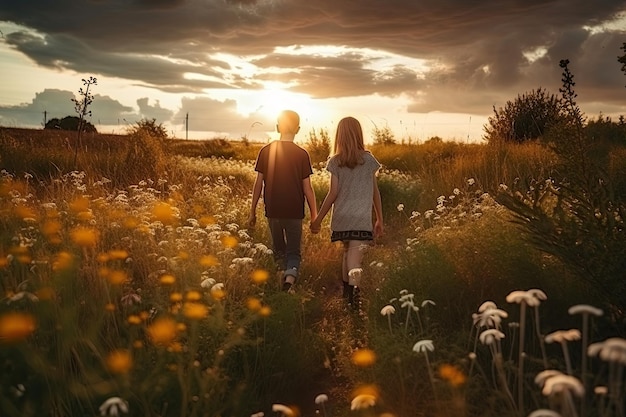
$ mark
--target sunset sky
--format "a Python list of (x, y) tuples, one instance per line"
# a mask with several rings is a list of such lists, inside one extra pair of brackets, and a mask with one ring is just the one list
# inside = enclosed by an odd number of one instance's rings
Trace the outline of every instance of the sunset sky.
[(96, 77), (91, 121), (101, 133), (124, 133), (125, 127), (147, 117), (165, 125), (172, 137), (185, 138), (185, 116), (189, 118), (188, 138), (246, 137), (254, 141), (266, 141), (274, 130), (276, 114), (286, 107), (302, 114), (302, 142), (312, 129), (326, 128), (333, 137), (337, 122), (347, 114), (359, 118), (368, 137), (374, 127), (391, 129), (398, 140), (423, 141), (433, 136), (460, 141), (480, 141), (487, 118), (518, 95), (541, 87), (556, 95), (561, 84), (560, 59), (569, 59), (580, 107), (588, 117), (626, 115), (626, 77), (617, 58), (626, 39), (626, 1), (617, 0), (245, 0), (30, 0), (0, 2), (0, 125), (14, 127), (41, 127), (45, 119), (76, 115), (72, 98), (76, 96), (84, 78)]

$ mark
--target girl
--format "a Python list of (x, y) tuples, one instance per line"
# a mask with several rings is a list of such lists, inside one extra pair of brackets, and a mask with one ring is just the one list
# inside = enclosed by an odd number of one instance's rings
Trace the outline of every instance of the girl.
[[(352, 117), (345, 117), (338, 123), (335, 140), (333, 156), (328, 160), (326, 169), (331, 173), (329, 190), (316, 217), (311, 223), (311, 233), (319, 233), (322, 221), (332, 206), (331, 232), (331, 242), (341, 241), (343, 245), (342, 273), (343, 289), (343, 296), (354, 309), (358, 310), (360, 306), (359, 288), (362, 270), (361, 266), (364, 252), (376, 237), (383, 233), (382, 203), (377, 183), (376, 175), (381, 165), (370, 152), (365, 150), (362, 129), (358, 120)], [(375, 214), (375, 223), (372, 222), (372, 207)]]

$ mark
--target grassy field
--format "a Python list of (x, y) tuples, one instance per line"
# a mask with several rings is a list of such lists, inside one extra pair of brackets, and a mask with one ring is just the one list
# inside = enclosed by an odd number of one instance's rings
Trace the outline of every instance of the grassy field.
[[(281, 293), (264, 220), (254, 230), (245, 227), (254, 175), (253, 163), (260, 144), (234, 142), (161, 140), (144, 136), (84, 135), (80, 143), (73, 133), (0, 128), (0, 408), (2, 416), (270, 416), (516, 416), (576, 416), (621, 417), (625, 416), (626, 305), (605, 294), (564, 256), (540, 249), (516, 214), (501, 204), (498, 196), (531, 179), (563, 175), (558, 155), (540, 144), (490, 145), (433, 142), (416, 145), (373, 146), (369, 148), (384, 166), (379, 177), (387, 231), (366, 254), (362, 292), (365, 301), (360, 314), (348, 310), (340, 297), (340, 250), (329, 240), (328, 219), (318, 236), (304, 230), (302, 272), (293, 294)], [(610, 210), (623, 208), (625, 151), (611, 148), (603, 168), (617, 195)], [(312, 182), (320, 204), (328, 188), (328, 175), (317, 160)], [(617, 217), (616, 234), (623, 237), (623, 220)]]

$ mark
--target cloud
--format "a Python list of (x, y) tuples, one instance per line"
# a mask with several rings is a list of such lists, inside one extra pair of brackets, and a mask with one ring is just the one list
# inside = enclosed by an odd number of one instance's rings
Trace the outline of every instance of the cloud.
[(181, 108), (173, 117), (173, 124), (178, 125), (184, 125), (186, 118), (188, 118), (189, 129), (197, 131), (208, 131), (218, 133), (233, 133), (236, 135), (244, 136), (250, 131), (252, 124), (259, 123), (266, 127), (273, 126), (276, 122), (257, 112), (254, 112), (246, 116), (242, 116), (237, 110), (237, 102), (234, 100), (219, 101), (205, 97), (187, 98), (181, 99)]
[[(44, 122), (53, 118), (62, 118), (68, 116), (78, 116), (72, 99), (78, 98), (72, 92), (58, 89), (46, 89), (42, 92), (37, 93), (31, 102), (13, 106), (0, 106), (0, 124), (7, 126), (27, 125), (32, 126), (43, 126)], [(108, 96), (95, 95), (92, 103), (89, 107), (92, 113), (92, 117), (87, 119), (93, 123), (100, 124), (119, 124), (120, 119), (131, 118), (135, 115), (132, 108), (124, 105)]]
[[(326, 0), (110, 0), (104, 1), (64, 0), (53, 2), (46, 0), (4, 2), (0, 6), (0, 20), (18, 24), (27, 29), (5, 32), (5, 42), (42, 66), (131, 80), (137, 84), (168, 92), (201, 94), (211, 89), (260, 88), (263, 82), (272, 80), (288, 83), (291, 89), (318, 98), (344, 97), (370, 95), (415, 97), (410, 111), (455, 111), (488, 114), (492, 106), (538, 86), (557, 91), (560, 81), (559, 59), (570, 58), (582, 100), (606, 102), (607, 107), (623, 107), (623, 78), (616, 63), (620, 39), (626, 34), (623, 26), (599, 27), (626, 10), (625, 2), (617, 0), (527, 0), (490, 0), (471, 2), (463, 0), (399, 0), (384, 4), (377, 0), (346, 1)], [(336, 45), (345, 49), (333, 55), (285, 53), (281, 48), (293, 46), (304, 47)], [(379, 66), (371, 51), (402, 57), (411, 62), (419, 59), (425, 67), (400, 62)], [(238, 57), (247, 67), (235, 68), (228, 57)], [(530, 60), (529, 53), (543, 50), (543, 56)], [(235, 105), (224, 101), (226, 116)]]

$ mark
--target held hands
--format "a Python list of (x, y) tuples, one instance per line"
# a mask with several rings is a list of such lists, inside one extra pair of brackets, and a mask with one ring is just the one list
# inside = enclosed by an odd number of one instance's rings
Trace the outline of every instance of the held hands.
[(312, 219), (310, 225), (310, 229), (311, 233), (316, 234), (320, 232), (321, 228), (321, 220), (322, 220), (318, 215), (316, 218)]

